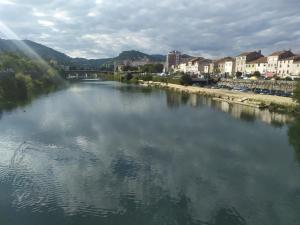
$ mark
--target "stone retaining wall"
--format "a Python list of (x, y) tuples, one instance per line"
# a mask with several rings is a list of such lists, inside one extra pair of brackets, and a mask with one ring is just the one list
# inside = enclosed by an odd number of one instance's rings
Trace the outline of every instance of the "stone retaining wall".
[(296, 81), (286, 81), (266, 80), (239, 80), (227, 79), (223, 79), (217, 84), (227, 86), (232, 88), (237, 86), (240, 87), (248, 88), (253, 89), (255, 88), (272, 90), (289, 92), (293, 92), (296, 87), (297, 83)]

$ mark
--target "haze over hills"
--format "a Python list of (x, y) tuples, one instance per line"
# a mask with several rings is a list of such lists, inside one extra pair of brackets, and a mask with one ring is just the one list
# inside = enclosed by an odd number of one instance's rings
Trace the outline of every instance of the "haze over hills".
[(148, 62), (162, 62), (166, 59), (164, 55), (151, 55), (137, 51), (133, 50), (128, 51), (124, 51), (117, 56), (113, 58), (93, 59), (77, 58), (73, 58), (63, 53), (53, 49), (41, 44), (28, 40), (10, 40), (0, 39), (0, 52), (8, 52), (21, 53), (26, 55), (30, 57), (36, 57), (35, 53), (43, 59), (48, 61), (52, 60), (56, 61), (60, 64), (87, 67), (93, 67), (110, 66), (119, 61), (128, 60), (141, 60), (145, 59), (150, 61)]

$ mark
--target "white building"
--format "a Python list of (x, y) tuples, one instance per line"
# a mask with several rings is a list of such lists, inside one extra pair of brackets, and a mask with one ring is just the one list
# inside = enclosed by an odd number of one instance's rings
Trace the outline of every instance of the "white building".
[(267, 57), (261, 57), (261, 58), (251, 61), (247, 63), (246, 64), (246, 74), (252, 74), (257, 71), (260, 72), (261, 75), (265, 75), (267, 71), (267, 66), (268, 62)]
[(291, 57), (279, 60), (278, 63), (278, 67), (277, 74), (281, 77), (286, 77), (299, 76), (300, 74), (300, 56), (293, 56)]
[(180, 72), (187, 73), (191, 75), (200, 75), (205, 73), (209, 73), (211, 68), (210, 69), (211, 60), (202, 58), (203, 57), (197, 57), (195, 58), (189, 59), (188, 61), (180, 63), (176, 68), (175, 71)]
[(236, 59), (235, 72), (242, 72), (240, 73), (245, 74), (246, 72), (246, 63), (250, 62), (251, 61), (255, 60), (261, 57), (263, 57), (260, 50), (259, 51), (249, 52), (245, 52), (237, 56)]
[[(283, 69), (281, 69), (281, 74), (279, 74), (279, 61), (283, 60), (290, 57), (294, 56), (294, 55), (290, 50), (286, 51), (284, 50), (282, 51), (278, 51), (273, 53), (269, 56), (268, 57), (267, 74), (267, 76), (271, 77), (275, 75), (283, 76)], [(286, 74), (286, 70), (285, 68), (285, 72)], [(290, 68), (289, 71), (290, 73)]]

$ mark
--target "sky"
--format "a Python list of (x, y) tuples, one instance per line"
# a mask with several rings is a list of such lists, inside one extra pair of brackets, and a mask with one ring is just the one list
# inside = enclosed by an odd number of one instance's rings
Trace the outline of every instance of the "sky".
[[(9, 38), (28, 39), (43, 44), (74, 57), (97, 58), (113, 57), (125, 50), (137, 50), (151, 54), (165, 54), (171, 50), (177, 50), (191, 55), (215, 58), (225, 56), (234, 56), (243, 51), (260, 50), (266, 55), (276, 50), (291, 49), (296, 53), (300, 53), (300, 0), (166, 0), (34, 0), (0, 0), (0, 38)], [(13, 32), (5, 32), (4, 26)]]

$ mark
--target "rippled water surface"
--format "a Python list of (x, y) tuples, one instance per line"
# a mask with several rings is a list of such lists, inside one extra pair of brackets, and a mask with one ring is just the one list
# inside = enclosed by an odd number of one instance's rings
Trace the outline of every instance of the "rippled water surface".
[(0, 225), (92, 225), (96, 224), (157, 225), (209, 224), (214, 225), (242, 225), (246, 224), (273, 225), (300, 225), (300, 121), (286, 116), (225, 103), (218, 103), (210, 99), (189, 95), (122, 85), (117, 83), (104, 82), (76, 84), (65, 90), (42, 97), (34, 101), (31, 105), (8, 112), (2, 112), (0, 120)]

